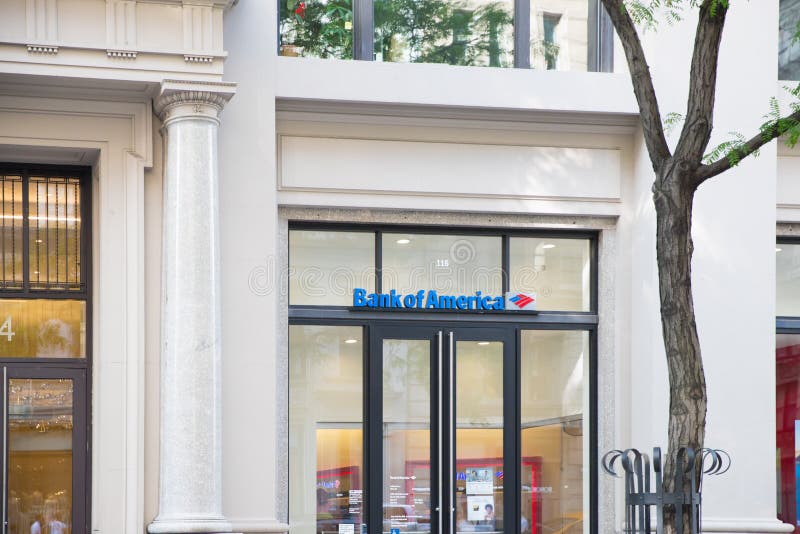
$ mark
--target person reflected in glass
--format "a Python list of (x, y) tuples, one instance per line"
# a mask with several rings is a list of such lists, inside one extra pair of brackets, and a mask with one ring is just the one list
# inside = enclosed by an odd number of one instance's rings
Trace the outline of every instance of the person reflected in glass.
[(34, 521), (31, 525), (30, 530), (30, 534), (42, 534), (42, 524), (43, 522), (40, 514), (36, 513), (34, 516)]
[(45, 502), (44, 508), (45, 522), (47, 529), (46, 534), (67, 534), (67, 524), (61, 521), (59, 518), (58, 500), (49, 497)]

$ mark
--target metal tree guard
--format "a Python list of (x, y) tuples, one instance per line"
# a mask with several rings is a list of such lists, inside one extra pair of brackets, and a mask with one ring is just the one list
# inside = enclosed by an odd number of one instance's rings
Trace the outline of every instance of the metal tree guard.
[[(615, 462), (620, 459), (624, 472), (626, 525), (624, 531), (629, 534), (653, 534), (651, 519), (654, 514), (656, 526), (655, 534), (664, 534), (664, 510), (674, 510), (677, 534), (700, 534), (701, 510), (701, 487), (703, 475), (721, 475), (729, 470), (731, 462), (730, 457), (724, 450), (703, 448), (697, 453), (694, 449), (686, 447), (679, 449), (676, 454), (675, 488), (673, 493), (664, 493), (662, 469), (662, 456), (660, 447), (655, 447), (653, 451), (652, 466), (655, 480), (651, 492), (651, 459), (636, 449), (611, 450), (602, 457), (602, 466), (606, 473), (615, 477), (621, 477), (615, 470)], [(684, 513), (689, 513), (690, 533), (684, 533)], [(698, 456), (701, 463), (698, 470), (696, 463)]]

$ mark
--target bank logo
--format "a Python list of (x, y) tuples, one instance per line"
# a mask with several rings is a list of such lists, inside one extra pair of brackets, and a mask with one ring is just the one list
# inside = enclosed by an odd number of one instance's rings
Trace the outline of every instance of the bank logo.
[(506, 310), (536, 310), (536, 295), (532, 293), (512, 292), (508, 292), (506, 295)]

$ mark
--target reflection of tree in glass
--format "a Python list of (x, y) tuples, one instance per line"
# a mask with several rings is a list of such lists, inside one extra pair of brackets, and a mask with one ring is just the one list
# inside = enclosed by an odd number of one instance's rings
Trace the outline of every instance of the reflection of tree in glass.
[(374, 3), (375, 48), (385, 61), (403, 61), (470, 65), (509, 66), (510, 50), (505, 50), (502, 41), (513, 25), (513, 15), (508, 11), (505, 3), (495, 2), (471, 9), (466, 2), (441, 0), (379, 0)]
[(326, 58), (352, 58), (352, 0), (281, 0), (280, 26), (282, 55), (297, 55)]

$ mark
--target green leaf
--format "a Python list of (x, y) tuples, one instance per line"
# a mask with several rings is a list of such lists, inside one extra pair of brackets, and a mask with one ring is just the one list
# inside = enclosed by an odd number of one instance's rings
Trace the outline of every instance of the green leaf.
[(684, 121), (684, 115), (674, 112), (669, 112), (666, 116), (664, 120), (664, 129), (667, 136), (671, 135), (673, 131), (676, 126)]

